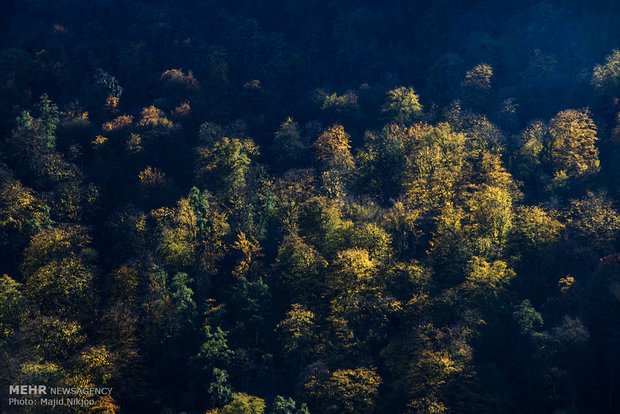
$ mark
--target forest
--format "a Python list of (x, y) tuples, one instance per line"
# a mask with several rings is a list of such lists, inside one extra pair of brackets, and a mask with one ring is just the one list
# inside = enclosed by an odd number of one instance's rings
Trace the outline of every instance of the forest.
[[(7, 0), (0, 1), (0, 391), (3, 413), (362, 414), (620, 413), (620, 2), (610, 0), (434, 0), (237, 0), (233, 1)], [(51, 406), (10, 403), (9, 387), (21, 384), (74, 389), (112, 388), (110, 394), (90, 396), (91, 404)]]

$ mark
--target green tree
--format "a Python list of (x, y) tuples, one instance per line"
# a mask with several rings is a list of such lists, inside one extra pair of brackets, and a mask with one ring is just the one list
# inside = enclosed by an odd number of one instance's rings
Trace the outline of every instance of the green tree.
[(0, 346), (5, 339), (12, 336), (19, 325), (22, 313), (26, 304), (23, 297), (21, 284), (12, 279), (7, 275), (3, 275), (0, 279)]
[(242, 393), (234, 393), (232, 401), (230, 403), (219, 409), (207, 411), (207, 414), (264, 414), (266, 405), (263, 399), (255, 396)]
[[(24, 110), (16, 117), (16, 126), (8, 140), (10, 150), (10, 158), (18, 162), (18, 171), (33, 175), (45, 175), (46, 167), (50, 164), (56, 164), (60, 154), (55, 154), (56, 144), (56, 131), (61, 114), (56, 105), (51, 102), (48, 96), (45, 94), (40, 97), (40, 101), (33, 109), (34, 116), (28, 111)], [(66, 168), (60, 169), (57, 164), (56, 168), (47, 168), (47, 175), (53, 176), (70, 173)]]
[(186, 327), (192, 325), (196, 312), (196, 304), (193, 298), (194, 294), (193, 290), (189, 287), (192, 281), (186, 273), (179, 272), (172, 277), (171, 288), (171, 297), (177, 319), (181, 324), (181, 325)]
[(605, 57), (606, 61), (604, 64), (599, 64), (594, 67), (591, 79), (591, 84), (601, 93), (613, 93), (620, 84), (620, 50), (613, 50), (611, 54)]
[(227, 367), (234, 355), (234, 353), (228, 346), (227, 333), (223, 331), (220, 327), (213, 327), (209, 325), (205, 325), (203, 329), (204, 335), (204, 339), (197, 357), (204, 369), (209, 370), (213, 369), (216, 366)]
[(437, 328), (429, 324), (418, 326), (413, 338), (415, 342), (415, 356), (409, 360), (407, 373), (405, 378), (409, 387), (408, 394), (410, 401), (408, 405), (409, 413), (424, 413), (433, 412), (440, 413), (449, 412), (449, 409), (462, 404), (465, 409), (475, 409), (477, 402), (471, 396), (471, 392), (466, 389), (471, 386), (471, 378), (476, 374), (472, 363), (473, 351), (470, 342), (474, 332), (462, 322), (451, 323), (450, 328)]
[(224, 256), (228, 248), (224, 239), (230, 230), (227, 215), (220, 211), (218, 207), (213, 203), (210, 194), (205, 190), (201, 191), (196, 187), (192, 187), (188, 198), (190, 211), (180, 208), (184, 205), (179, 202), (179, 212), (185, 212), (178, 217), (185, 228), (190, 229), (195, 225), (196, 243), (194, 250), (196, 257), (194, 262), (198, 265), (196, 294), (201, 298), (205, 297), (209, 286), (209, 277), (217, 272), (219, 262)]
[(227, 371), (217, 368), (213, 368), (212, 378), (208, 388), (208, 392), (210, 396), (209, 400), (212, 407), (221, 407), (230, 403), (233, 399), (233, 394), (232, 389), (228, 383), (228, 379), (229, 377)]
[(422, 106), (419, 101), (419, 97), (415, 91), (411, 88), (405, 87), (400, 87), (387, 92), (387, 100), (382, 109), (382, 111), (388, 119), (401, 124), (410, 125), (422, 116)]
[(532, 306), (530, 301), (527, 299), (522, 301), (519, 305), (515, 306), (515, 311), (513, 312), (513, 316), (518, 325), (521, 335), (532, 335), (540, 329), (543, 325), (543, 319), (540, 313), (537, 312)]
[(273, 404), (271, 408), (270, 414), (310, 414), (310, 411), (305, 403), (297, 404), (292, 398), (288, 398), (277, 395), (275, 398)]
[(276, 165), (280, 171), (285, 171), (291, 168), (295, 168), (302, 164), (307, 151), (307, 146), (302, 139), (298, 123), (291, 118), (287, 118), (280, 126), (279, 130), (276, 133), (271, 148), (272, 155)]
[(315, 248), (310, 245), (305, 243), (301, 237), (294, 233), (286, 236), (278, 248), (278, 252), (274, 266), (274, 273), (280, 280), (284, 294), (294, 303), (298, 303), (313, 307), (318, 303), (323, 281), (323, 272), (327, 266), (327, 261), (319, 254)]
[(475, 245), (476, 239), (466, 221), (467, 216), (462, 208), (456, 207), (452, 204), (447, 204), (436, 219), (436, 225), (432, 236), (430, 254), (434, 261), (436, 270), (438, 274), (435, 282), (446, 283), (455, 281), (462, 275), (466, 263), (475, 253)]
[(198, 147), (197, 152), (196, 177), (203, 188), (209, 188), (227, 197), (231, 197), (246, 186), (250, 165), (253, 159), (258, 155), (258, 148), (252, 140), (225, 137), (214, 143), (213, 147)]
[(342, 248), (344, 243), (343, 229), (345, 225), (340, 209), (341, 205), (340, 201), (336, 200), (329, 200), (324, 197), (312, 197), (303, 203), (300, 208), (299, 217), (299, 226), (300, 234), (304, 240), (314, 246), (322, 256), (327, 257)]
[(45, 143), (45, 146), (50, 149), (55, 149), (56, 145), (56, 131), (60, 118), (61, 113), (58, 108), (49, 98), (47, 94), (43, 94), (40, 99), (37, 109), (39, 115), (36, 120), (36, 130)]
[(47, 94), (42, 94), (39, 99), (39, 103), (35, 107), (35, 114), (38, 116), (34, 119), (29, 111), (25, 111), (21, 112), (17, 119), (17, 130), (28, 131), (35, 134), (36, 138), (41, 144), (42, 148), (53, 151), (56, 147), (56, 131), (60, 118), (61, 113), (56, 105), (49, 98)]
[(406, 166), (406, 157), (405, 146), (410, 140), (411, 129), (399, 124), (392, 124), (386, 126), (377, 134), (367, 132), (364, 138), (364, 147), (356, 155), (356, 167), (357, 188), (360, 193), (371, 195), (383, 200), (399, 197), (403, 188), (403, 176)]

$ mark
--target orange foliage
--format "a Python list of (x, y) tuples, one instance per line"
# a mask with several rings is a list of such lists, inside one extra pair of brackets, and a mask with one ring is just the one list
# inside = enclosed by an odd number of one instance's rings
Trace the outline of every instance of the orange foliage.
[(97, 135), (96, 137), (91, 143), (95, 148), (99, 148), (103, 146), (108, 142), (108, 138), (101, 135)]
[(130, 115), (122, 115), (109, 122), (104, 123), (102, 127), (102, 131), (108, 132), (117, 131), (123, 128), (130, 126), (132, 123), (134, 118)]
[(560, 288), (561, 293), (565, 294), (566, 293), (570, 291), (571, 289), (575, 284), (575, 278), (570, 275), (568, 275), (563, 278), (560, 279), (558, 283), (558, 287)]
[(139, 125), (143, 127), (156, 127), (160, 126), (168, 129), (172, 128), (172, 122), (166, 118), (164, 112), (154, 106), (149, 106), (151, 107), (144, 108), (141, 113), (141, 119)]
[(120, 99), (119, 97), (113, 95), (109, 95), (106, 100), (105, 109), (110, 113), (117, 113), (118, 111), (118, 107)]
[(166, 174), (156, 168), (154, 168), (149, 166), (139, 173), (138, 177), (141, 184), (148, 187), (152, 187), (159, 186), (165, 184), (166, 180)]
[(350, 135), (345, 132), (344, 128), (340, 125), (336, 124), (323, 132), (313, 145), (316, 150), (316, 158), (320, 161), (329, 169), (335, 169), (350, 170), (354, 166), (354, 161), (350, 151), (351, 147), (350, 142)]
[(190, 113), (191, 109), (190, 105), (188, 101), (185, 101), (184, 103), (178, 106), (174, 109), (173, 115), (178, 118), (182, 118), (187, 116)]
[(161, 79), (171, 84), (175, 84), (184, 86), (187, 90), (192, 91), (196, 91), (200, 89), (199, 83), (194, 77), (192, 71), (190, 71), (186, 74), (183, 73), (182, 69), (169, 69), (162, 73)]

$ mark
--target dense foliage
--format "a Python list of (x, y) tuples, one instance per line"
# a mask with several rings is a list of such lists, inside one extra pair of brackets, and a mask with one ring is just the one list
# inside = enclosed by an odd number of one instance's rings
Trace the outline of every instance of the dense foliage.
[[(10, 384), (114, 388), (90, 407), (57, 407), (54, 412), (161, 412), (306, 414), (313, 413), (620, 413), (620, 182), (620, 5), (611, 1), (283, 1), (21, 1), (0, 2), (0, 381), (4, 398)], [(25, 412), (49, 412), (49, 407), (28, 407)], [(22, 412), (24, 407), (9, 407), (5, 398), (2, 410)]]

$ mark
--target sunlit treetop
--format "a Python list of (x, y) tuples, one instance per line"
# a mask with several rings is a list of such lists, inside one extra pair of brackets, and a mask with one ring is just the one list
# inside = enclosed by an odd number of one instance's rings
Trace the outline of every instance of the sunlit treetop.
[(389, 119), (402, 124), (409, 125), (413, 124), (422, 114), (422, 106), (419, 101), (419, 97), (413, 88), (404, 87), (400, 87), (387, 92), (387, 101), (383, 106), (382, 111), (386, 116)]

